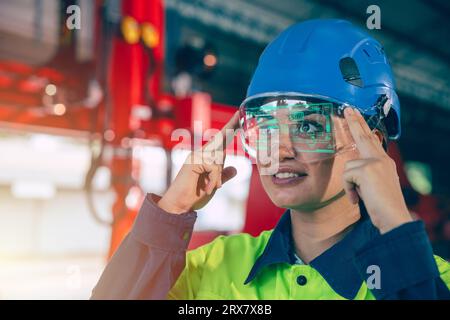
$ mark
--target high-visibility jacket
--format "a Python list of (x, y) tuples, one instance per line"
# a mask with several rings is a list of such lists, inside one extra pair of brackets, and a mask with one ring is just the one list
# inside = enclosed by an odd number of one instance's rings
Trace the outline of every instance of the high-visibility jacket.
[(144, 203), (133, 228), (107, 266), (93, 293), (93, 298), (168, 299), (450, 299), (450, 263), (434, 255), (423, 224), (419, 221), (407, 223), (381, 235), (368, 218), (363, 216), (340, 241), (307, 264), (299, 263), (294, 253), (289, 209), (281, 218), (273, 230), (262, 232), (257, 238), (246, 234), (219, 237), (208, 244), (185, 254), (196, 217), (195, 211), (175, 216), (165, 212), (156, 205), (150, 195)]

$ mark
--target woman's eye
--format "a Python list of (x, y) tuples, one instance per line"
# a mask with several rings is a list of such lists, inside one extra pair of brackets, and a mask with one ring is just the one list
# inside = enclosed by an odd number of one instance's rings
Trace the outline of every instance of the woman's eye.
[(319, 124), (314, 122), (305, 121), (305, 122), (300, 123), (298, 124), (296, 129), (298, 133), (303, 134), (315, 134), (319, 133), (324, 130), (323, 129), (322, 125)]

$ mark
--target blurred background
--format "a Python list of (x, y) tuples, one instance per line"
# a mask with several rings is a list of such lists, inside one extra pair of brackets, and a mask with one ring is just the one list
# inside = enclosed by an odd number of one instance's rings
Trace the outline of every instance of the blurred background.
[[(260, 54), (268, 42), (290, 24), (312, 18), (345, 18), (366, 29), (369, 5), (378, 5), (381, 15), (381, 28), (367, 31), (383, 44), (395, 72), (402, 109), (402, 138), (389, 146), (389, 153), (396, 160), (401, 183), (408, 206), (415, 217), (425, 222), (436, 254), (450, 259), (450, 85), (449, 80), (450, 62), (450, 3), (445, 0), (410, 1), (254, 0), (201, 0), (0, 0), (0, 299), (87, 299), (108, 259), (129, 229), (147, 191), (161, 195), (176, 174), (187, 153), (170, 138), (174, 128), (184, 129), (201, 141), (203, 130), (222, 127), (244, 98), (247, 86)], [(211, 240), (218, 235), (245, 231), (255, 235), (262, 230), (272, 228), (282, 211), (274, 207), (264, 194), (253, 166), (237, 141), (228, 151), (233, 151), (226, 161), (238, 168), (239, 175), (227, 184), (201, 212), (190, 246), (194, 248)], [(201, 121), (202, 128), (194, 127), (194, 121)], [(192, 142), (183, 140), (182, 145), (189, 147)]]

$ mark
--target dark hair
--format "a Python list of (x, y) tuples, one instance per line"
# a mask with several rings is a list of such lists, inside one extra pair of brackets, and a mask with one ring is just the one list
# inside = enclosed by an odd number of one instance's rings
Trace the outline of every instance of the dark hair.
[(388, 141), (388, 134), (386, 126), (384, 122), (382, 121), (380, 121), (378, 125), (373, 129), (375, 129), (381, 132), (383, 139), (382, 144), (385, 151), (387, 151), (389, 139)]

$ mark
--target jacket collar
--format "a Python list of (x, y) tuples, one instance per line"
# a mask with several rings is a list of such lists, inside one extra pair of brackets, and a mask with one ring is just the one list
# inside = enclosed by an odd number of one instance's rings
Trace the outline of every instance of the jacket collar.
[[(362, 215), (362, 218), (357, 222), (349, 233), (340, 241), (310, 262), (310, 266), (317, 270), (335, 292), (347, 299), (354, 299), (362, 284), (362, 280), (353, 261), (358, 249), (379, 234), (378, 230), (374, 227), (366, 215)], [(283, 263), (294, 264), (295, 260), (292, 236), (290, 211), (288, 209), (282, 216), (270, 237), (263, 252), (258, 258), (252, 268), (244, 284), (250, 283), (258, 274), (262, 269), (269, 265)]]

